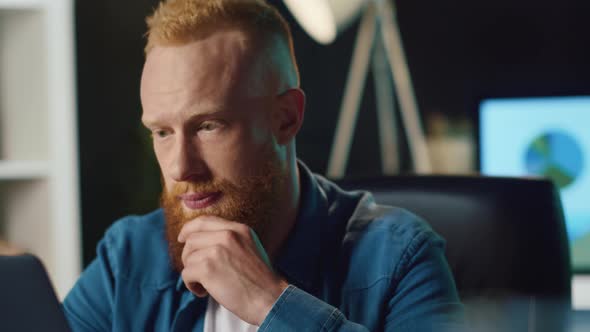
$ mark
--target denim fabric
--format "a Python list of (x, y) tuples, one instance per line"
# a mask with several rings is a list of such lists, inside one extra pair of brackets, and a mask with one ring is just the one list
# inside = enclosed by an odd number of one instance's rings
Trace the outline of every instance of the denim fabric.
[[(310, 172), (303, 164), (299, 163), (302, 192), (301, 205), (295, 228), (272, 266), (291, 283), (277, 301), (261, 326), (260, 331), (433, 331), (460, 329), (464, 312), (444, 255), (444, 242), (424, 221), (402, 209), (376, 205), (368, 192), (344, 192), (327, 180)], [(202, 331), (207, 301), (195, 296), (186, 289), (179, 275), (170, 268), (162, 210), (143, 216), (129, 216), (113, 224), (98, 245), (96, 258), (86, 269), (63, 303), (64, 311), (74, 331)]]

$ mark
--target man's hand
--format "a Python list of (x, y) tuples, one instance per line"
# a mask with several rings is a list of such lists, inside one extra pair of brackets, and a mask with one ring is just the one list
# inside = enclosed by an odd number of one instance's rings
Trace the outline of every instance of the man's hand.
[(204, 297), (209, 294), (221, 305), (244, 321), (253, 325), (260, 326), (288, 284), (272, 271), (262, 259), (248, 226), (213, 216), (201, 216), (184, 225), (178, 237), (179, 242), (185, 243), (182, 255), (183, 266), (182, 277), (187, 288), (197, 296)]

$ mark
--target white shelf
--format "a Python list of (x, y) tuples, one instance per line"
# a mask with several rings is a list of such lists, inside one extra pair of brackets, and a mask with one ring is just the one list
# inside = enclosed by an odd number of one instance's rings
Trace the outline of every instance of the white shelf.
[(74, 20), (74, 0), (0, 0), (0, 230), (5, 240), (40, 257), (47, 268), (58, 294), (62, 299), (78, 278), (81, 268), (76, 119)]
[(0, 10), (8, 9), (15, 10), (41, 9), (45, 6), (46, 0), (0, 0)]
[(45, 178), (49, 176), (49, 166), (48, 162), (42, 161), (0, 161), (0, 180), (21, 180), (38, 179)]

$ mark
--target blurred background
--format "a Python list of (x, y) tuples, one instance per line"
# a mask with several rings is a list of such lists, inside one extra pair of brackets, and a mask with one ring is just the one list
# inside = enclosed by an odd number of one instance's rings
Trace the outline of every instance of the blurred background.
[[(141, 112), (139, 85), (144, 56), (145, 17), (152, 12), (159, 0), (134, 0), (74, 1), (72, 8), (67, 1), (19, 0), (0, 0), (0, 77), (0, 94), (3, 159), (14, 162), (0, 166), (0, 194), (3, 201), (0, 234), (13, 232), (8, 215), (14, 215), (14, 194), (26, 196), (22, 209), (35, 214), (34, 220), (43, 219), (53, 197), (70, 196), (70, 204), (80, 203), (78, 211), (69, 211), (82, 221), (78, 224), (55, 223), (50, 227), (29, 226), (40, 234), (62, 232), (64, 228), (81, 236), (81, 267), (86, 266), (95, 256), (96, 245), (109, 225), (125, 215), (146, 213), (157, 208), (160, 189), (159, 170), (152, 152), (150, 138), (140, 122)], [(476, 1), (396, 0), (396, 13), (434, 172), (449, 174), (479, 173), (479, 110), (482, 99), (499, 97), (590, 96), (590, 2), (583, 0), (548, 1), (544, 0), (484, 0)], [(359, 23), (355, 21), (330, 45), (317, 44), (300, 26), (281, 0), (271, 0), (290, 23), (307, 101), (306, 120), (297, 140), (298, 156), (315, 172), (325, 174)], [(346, 173), (350, 177), (376, 176), (382, 174), (374, 83), (369, 72)], [(21, 159), (41, 159), (10, 153), (10, 142), (30, 142), (34, 156), (57, 158), (60, 144), (68, 147), (68, 164), (13, 163)], [(11, 115), (7, 110), (12, 103), (30, 109), (43, 108), (43, 98), (49, 98), (56, 113), (51, 117), (40, 115)], [(395, 133), (400, 142), (398, 150), (391, 152), (400, 157), (400, 173), (411, 173), (413, 169), (404, 133), (400, 130)], [(20, 76), (31, 79), (20, 83), (23, 91), (39, 91), (38, 98), (27, 93), (13, 94), (13, 86)], [(18, 123), (53, 123), (46, 140), (43, 125), (24, 125), (28, 130), (18, 130)], [(19, 40), (31, 41), (31, 46), (20, 47), (12, 31), (25, 33)], [(64, 180), (68, 185), (58, 190), (51, 189), (51, 182)], [(47, 198), (38, 199), (30, 193), (45, 189)], [(55, 87), (65, 85), (67, 101), (56, 98), (64, 92)], [(36, 87), (48, 77), (56, 79), (46, 87)], [(53, 219), (64, 221), (57, 211), (52, 213)], [(55, 261), (69, 258), (56, 254)], [(58, 113), (71, 108), (73, 114)]]
[[(456, 164), (457, 171), (476, 171), (476, 123), (479, 98), (490, 96), (510, 96), (582, 95), (590, 93), (590, 3), (582, 0), (551, 1), (521, 0), (468, 1), (396, 0), (399, 24), (425, 130), (429, 137), (444, 139), (448, 135), (459, 139), (459, 161), (452, 151), (434, 167), (453, 172), (451, 162)], [(142, 0), (122, 3), (116, 0), (106, 0), (98, 2), (78, 1), (76, 10), (77, 74), (84, 260), (87, 264), (95, 254), (94, 249), (105, 228), (118, 218), (131, 213), (144, 213), (156, 208), (160, 187), (158, 170), (147, 134), (140, 124), (139, 82), (142, 68), (145, 26), (144, 19), (157, 4), (158, 0)], [(272, 1), (291, 24), (304, 89), (308, 98), (305, 123), (297, 141), (299, 157), (313, 170), (319, 173), (325, 172), (349, 67), (358, 25), (354, 23), (329, 46), (318, 44), (300, 27), (281, 1)], [(373, 80), (368, 76), (347, 173), (352, 176), (379, 175), (381, 170)], [(411, 170), (406, 145), (402, 144), (401, 162), (402, 172)]]

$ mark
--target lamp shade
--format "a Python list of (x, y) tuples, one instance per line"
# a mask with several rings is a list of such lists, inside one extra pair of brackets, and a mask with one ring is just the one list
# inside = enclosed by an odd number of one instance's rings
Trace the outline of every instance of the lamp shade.
[(338, 34), (357, 18), (366, 4), (369, 0), (283, 0), (286, 5), (299, 23), (312, 38), (318, 42), (324, 44), (328, 44), (334, 41)]

